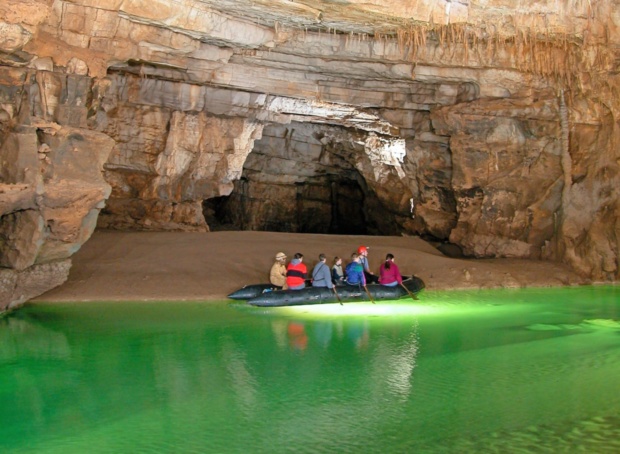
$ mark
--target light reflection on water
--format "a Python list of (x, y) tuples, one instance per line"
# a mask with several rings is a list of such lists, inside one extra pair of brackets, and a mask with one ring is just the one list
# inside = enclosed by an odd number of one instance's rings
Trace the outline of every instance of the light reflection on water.
[(94, 452), (452, 452), (620, 452), (620, 391), (617, 381), (620, 371), (620, 293), (616, 287), (582, 287), (578, 288), (471, 292), (425, 292), (419, 302), (370, 303), (271, 309), (250, 308), (236, 303), (115, 304), (95, 303), (35, 305), (0, 319), (0, 450), (11, 453)]

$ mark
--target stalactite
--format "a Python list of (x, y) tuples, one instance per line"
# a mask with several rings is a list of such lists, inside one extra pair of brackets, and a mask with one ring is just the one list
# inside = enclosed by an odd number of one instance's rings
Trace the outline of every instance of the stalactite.
[[(441, 51), (443, 60), (454, 64), (467, 63), (475, 54), (481, 65), (488, 66), (502, 65), (494, 60), (508, 56), (514, 69), (548, 79), (551, 85), (560, 88), (572, 87), (572, 92), (586, 89), (583, 79), (596, 80), (598, 84), (603, 83), (595, 71), (596, 68), (609, 67), (614, 64), (613, 55), (599, 45), (589, 43), (587, 37), (580, 41), (579, 37), (550, 29), (551, 25), (538, 24), (531, 14), (524, 15), (520, 13), (512, 19), (513, 33), (508, 35), (502, 33), (495, 24), (485, 24), (483, 28), (473, 29), (465, 23), (434, 24), (431, 19), (430, 23), (409, 22), (404, 20), (395, 28), (384, 33), (377, 30), (372, 36), (376, 42), (381, 42), (386, 49), (389, 44), (397, 45), (402, 58), (412, 63), (424, 58), (429, 50)], [(357, 33), (350, 31), (345, 34), (345, 46), (357, 45), (372, 38), (366, 33)], [(430, 50), (426, 44), (429, 37), (433, 42)], [(327, 32), (337, 34), (337, 29), (329, 28)]]

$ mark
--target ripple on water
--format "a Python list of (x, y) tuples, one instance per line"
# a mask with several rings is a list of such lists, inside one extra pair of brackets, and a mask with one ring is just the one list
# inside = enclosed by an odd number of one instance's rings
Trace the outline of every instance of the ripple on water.
[(531, 426), (520, 430), (495, 432), (480, 436), (455, 439), (447, 439), (429, 446), (420, 447), (420, 452), (424, 452), (429, 454), (451, 452), (463, 454), (494, 453), (521, 453), (525, 454), (564, 453), (617, 454), (620, 450), (620, 416), (614, 415), (591, 417), (584, 420), (548, 425)]

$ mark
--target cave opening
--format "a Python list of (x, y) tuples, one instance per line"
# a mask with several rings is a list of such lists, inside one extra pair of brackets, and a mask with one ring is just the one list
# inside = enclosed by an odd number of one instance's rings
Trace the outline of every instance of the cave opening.
[(203, 201), (203, 213), (211, 231), (226, 230), (249, 230), (283, 232), (361, 235), (374, 234), (377, 230), (376, 223), (367, 218), (366, 197), (362, 188), (356, 180), (336, 179), (333, 175), (290, 185), (277, 185), (264, 189), (267, 193), (282, 194), (271, 198), (262, 198), (249, 188), (252, 184), (245, 178), (235, 182), (235, 188), (231, 195), (212, 198)]
[(390, 235), (399, 234), (398, 224), (394, 215), (384, 204), (359, 170), (360, 160), (364, 155), (363, 141), (345, 128), (305, 123), (294, 123), (290, 125), (272, 125), (264, 129), (262, 138), (256, 142), (243, 167), (242, 177), (234, 182), (234, 187), (230, 195), (211, 198), (203, 201), (203, 213), (210, 230), (250, 230), (283, 232), (358, 235)]

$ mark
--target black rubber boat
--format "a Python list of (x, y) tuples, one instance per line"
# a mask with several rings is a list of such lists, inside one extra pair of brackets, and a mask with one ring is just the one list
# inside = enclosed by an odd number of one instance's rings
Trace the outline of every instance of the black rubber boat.
[(377, 284), (368, 284), (365, 289), (361, 286), (348, 285), (336, 287), (337, 295), (331, 289), (315, 287), (307, 287), (301, 290), (278, 290), (271, 284), (256, 284), (246, 286), (230, 294), (228, 298), (239, 300), (246, 300), (249, 305), (265, 307), (272, 307), (329, 303), (370, 301), (366, 288), (374, 301), (400, 299), (405, 297), (410, 298), (410, 294), (415, 295), (425, 287), (424, 282), (415, 275), (402, 281), (407, 290), (401, 286), (390, 287)]

